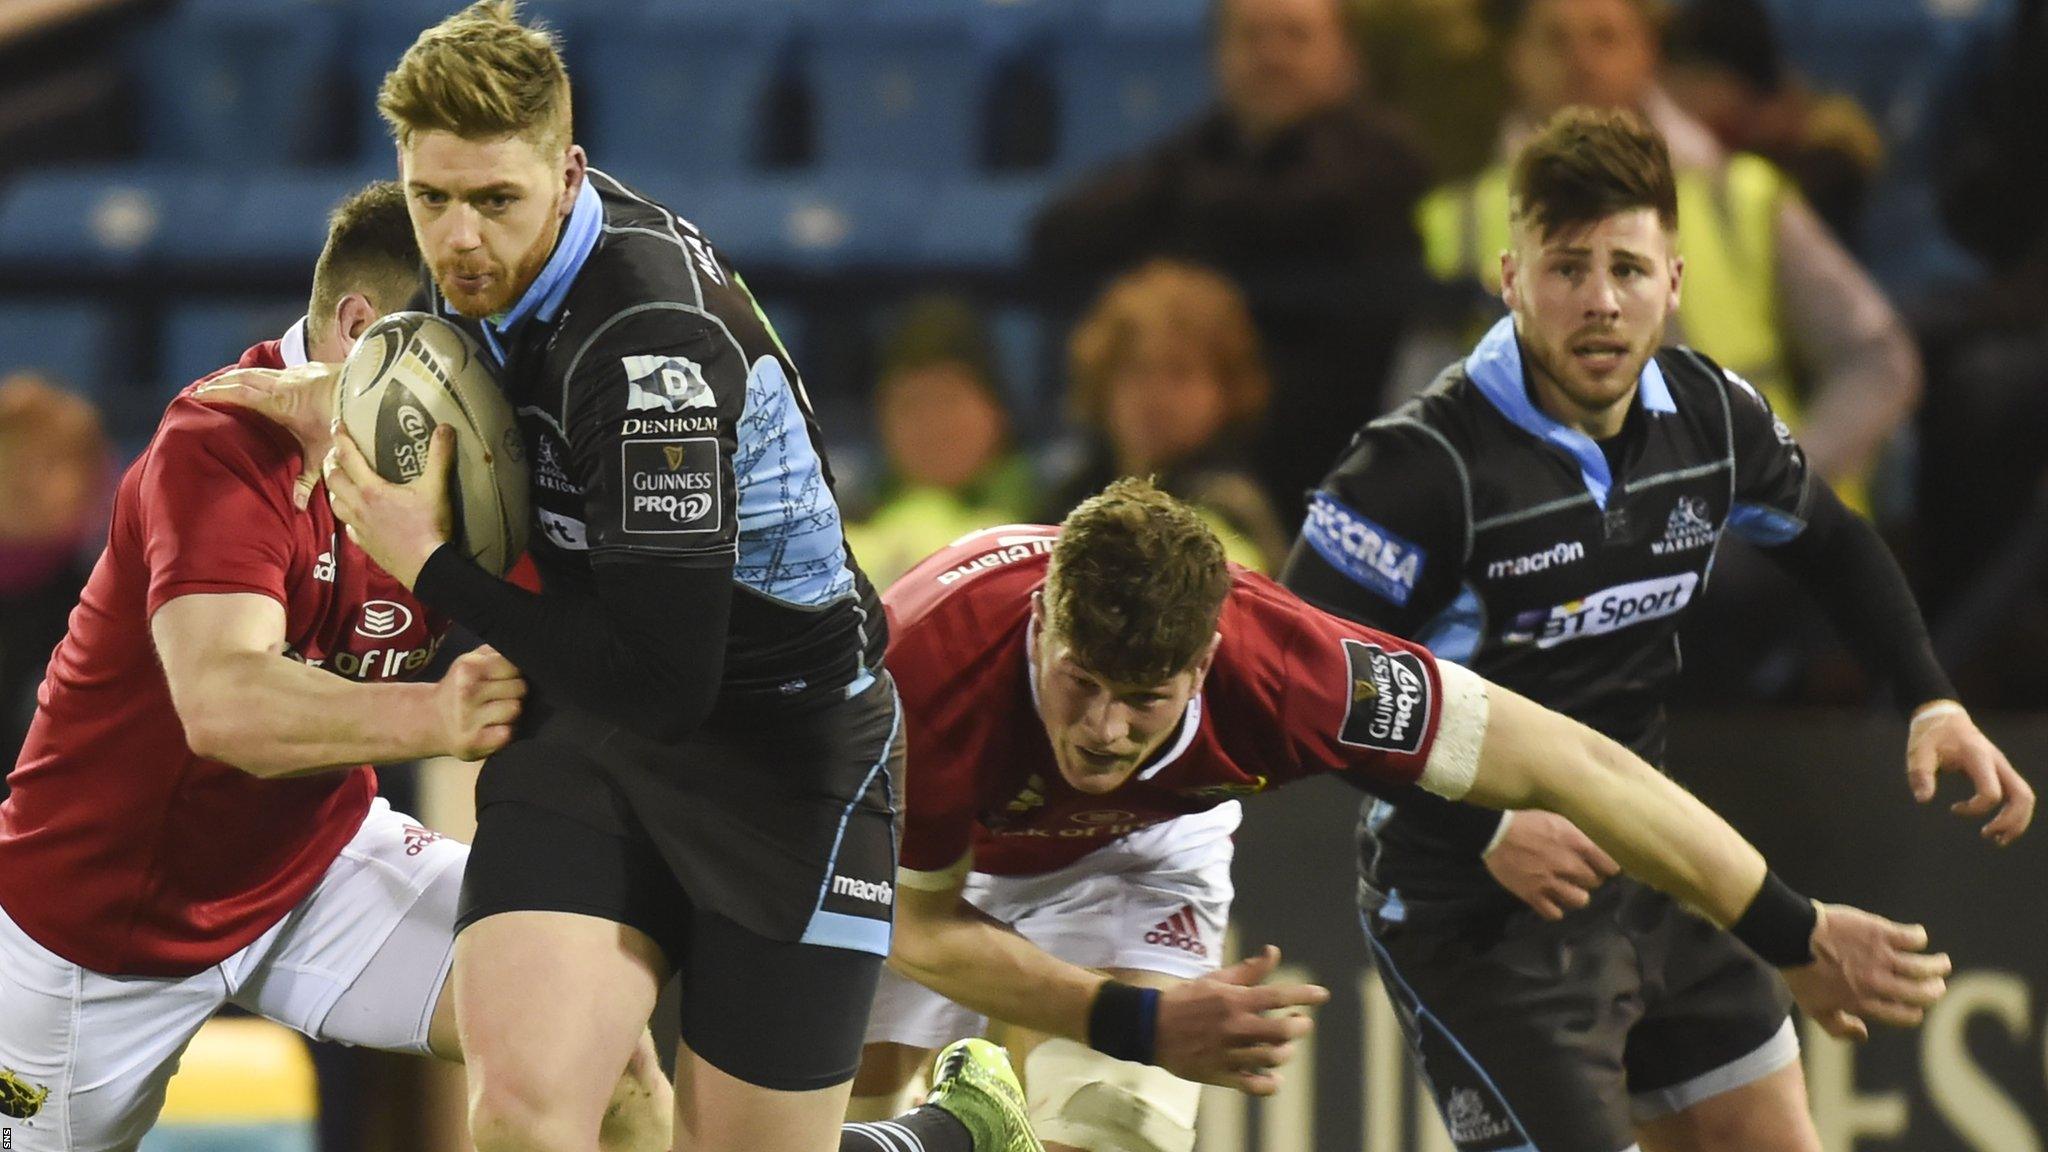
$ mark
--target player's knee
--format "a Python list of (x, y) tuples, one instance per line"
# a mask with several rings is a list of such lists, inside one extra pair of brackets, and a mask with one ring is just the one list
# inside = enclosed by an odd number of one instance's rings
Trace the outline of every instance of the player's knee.
[(470, 1131), (477, 1152), (588, 1152), (597, 1146), (596, 1117), (577, 1117), (544, 1094), (509, 1091), (486, 1083), (473, 1088), (469, 1110)]
[(601, 1152), (667, 1152), (672, 1143), (674, 1098), (672, 1088), (662, 1072), (650, 1037), (643, 1033), (641, 1042), (613, 1091), (600, 1126), (599, 1145)]
[(1041, 1043), (1025, 1060), (1024, 1075), (1032, 1123), (1039, 1137), (1049, 1144), (1063, 1144), (1082, 1148), (1111, 1147), (1137, 1152), (1191, 1152), (1201, 1087), (1156, 1067), (1115, 1060), (1072, 1041), (1057, 1039)]
[(863, 1122), (888, 1119), (909, 1110), (911, 1098), (922, 1085), (920, 1073), (931, 1061), (931, 1049), (887, 1042), (876, 1042), (863, 1046), (860, 1064), (853, 1083), (846, 1118), (850, 1122)]

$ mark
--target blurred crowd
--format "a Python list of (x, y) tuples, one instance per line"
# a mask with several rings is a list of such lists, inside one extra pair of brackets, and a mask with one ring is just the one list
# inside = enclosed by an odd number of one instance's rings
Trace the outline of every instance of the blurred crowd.
[[(1209, 26), (1215, 105), (1167, 137), (1063, 187), (1037, 213), (1023, 289), (1060, 344), (1063, 432), (1043, 436), (975, 293), (914, 295), (896, 308), (871, 362), (872, 465), (852, 468), (843, 492), (856, 554), (881, 583), (961, 533), (999, 523), (1058, 519), (1079, 498), (1119, 475), (1149, 474), (1208, 514), (1239, 563), (1271, 571), (1286, 553), (1310, 489), (1360, 426), (1430, 381), (1500, 315), (1498, 252), (1506, 245), (1505, 160), (1535, 123), (1571, 103), (1636, 108), (1665, 133), (1680, 172), (1684, 300), (1670, 339), (1696, 345), (1759, 386), (1802, 440), (1814, 469), (1882, 527), (1915, 578), (1942, 653), (1974, 704), (2036, 707), (2048, 694), (2048, 241), (2048, 0), (2013, 0), (2009, 25), (1929, 108), (1920, 165), (1934, 192), (1946, 240), (1975, 256), (1979, 273), (1924, 300), (1892, 301), (1865, 266), (1898, 240), (1871, 217), (1872, 189), (1900, 162), (1872, 111), (1801, 76), (1761, 0), (1216, 0)], [(60, 631), (102, 521), (109, 452), (89, 406), (37, 380), (0, 386), (0, 721), (17, 737), (43, 655)], [(1808, 604), (1764, 563), (1727, 545), (1686, 652), (1690, 690), (1710, 699), (1856, 703), (1872, 692)]]

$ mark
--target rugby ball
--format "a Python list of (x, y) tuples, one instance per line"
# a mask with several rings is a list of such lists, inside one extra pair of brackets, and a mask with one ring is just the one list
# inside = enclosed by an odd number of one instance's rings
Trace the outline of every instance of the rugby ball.
[(529, 515), (529, 488), (524, 446), (514, 413), (481, 349), (454, 324), (422, 312), (402, 312), (385, 316), (366, 329), (340, 371), (335, 409), (341, 423), (384, 480), (407, 484), (423, 473), (431, 432), (440, 423), (454, 426), (456, 453), (450, 483), (455, 542), (480, 566), (502, 576), (525, 550)]

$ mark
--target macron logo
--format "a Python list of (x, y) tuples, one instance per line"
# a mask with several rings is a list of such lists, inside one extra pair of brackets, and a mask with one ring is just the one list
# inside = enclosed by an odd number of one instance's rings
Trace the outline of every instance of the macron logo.
[(832, 893), (887, 906), (893, 904), (893, 886), (887, 881), (877, 882), (860, 880), (836, 874), (832, 880)]

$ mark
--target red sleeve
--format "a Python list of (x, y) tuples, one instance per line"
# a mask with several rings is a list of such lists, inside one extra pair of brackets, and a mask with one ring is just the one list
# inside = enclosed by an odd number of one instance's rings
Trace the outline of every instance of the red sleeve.
[(152, 614), (171, 599), (188, 594), (256, 592), (286, 603), (295, 511), (276, 478), (279, 470), (297, 467), (280, 449), (257, 438), (231, 417), (225, 417), (217, 423), (169, 419), (151, 447), (139, 492), (145, 556), (149, 571), (147, 611)]
[(1367, 783), (1404, 784), (1418, 781), (1431, 751), (1442, 713), (1442, 685), (1435, 659), (1427, 648), (1308, 609), (1290, 647), (1283, 713), (1292, 753), (1305, 773), (1353, 771)]

